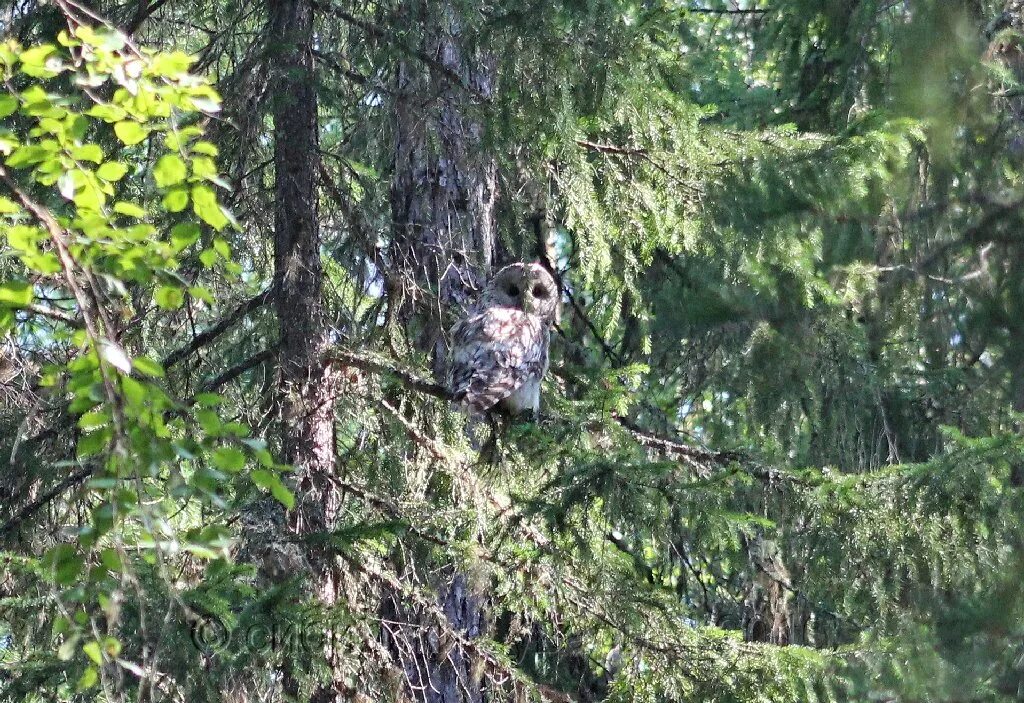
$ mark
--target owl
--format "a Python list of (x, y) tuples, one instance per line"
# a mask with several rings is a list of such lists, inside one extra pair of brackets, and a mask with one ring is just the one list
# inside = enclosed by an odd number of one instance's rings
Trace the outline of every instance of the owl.
[(503, 268), (492, 278), (467, 316), (454, 325), (448, 372), (449, 388), (455, 400), (481, 413), (499, 406), (515, 414), (529, 410), (536, 415), (539, 410), (541, 381), (548, 369), (550, 330), (559, 320), (559, 291), (551, 274), (538, 263), (516, 263)]

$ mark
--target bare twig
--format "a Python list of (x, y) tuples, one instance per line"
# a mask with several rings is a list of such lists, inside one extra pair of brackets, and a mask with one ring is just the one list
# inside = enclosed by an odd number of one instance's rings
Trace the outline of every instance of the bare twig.
[(715, 8), (687, 8), (685, 12), (696, 14), (734, 15), (763, 15), (769, 13), (769, 9), (735, 9), (725, 8), (721, 9)]
[(0, 536), (8, 533), (29, 517), (58, 497), (67, 490), (81, 483), (94, 473), (95, 467), (88, 466), (80, 469), (65, 478), (38, 498), (21, 509), (9, 520), (0, 527)]
[(326, 363), (345, 365), (373, 373), (386, 375), (396, 379), (406, 387), (417, 392), (448, 400), (453, 400), (453, 396), (448, 389), (441, 385), (416, 376), (412, 373), (384, 362), (378, 361), (343, 350), (334, 349)]
[[(55, 248), (65, 282), (75, 299), (83, 318), (85, 328), (95, 351), (101, 358), (99, 368), (105, 392), (111, 408), (116, 438), (124, 437), (124, 418), (119, 395), (106, 363), (102, 363), (101, 350), (106, 337), (100, 329), (97, 321), (102, 317), (98, 313), (98, 302), (86, 292), (77, 278), (79, 269), (87, 276), (88, 272), (78, 266), (66, 242), (64, 230), (52, 213), (45, 207), (35, 202), (10, 175), (4, 167), (0, 166), (0, 179), (17, 198), (22, 205), (45, 227)], [(107, 334), (113, 332), (108, 329)]]
[(457, 86), (482, 102), (488, 103), (492, 100), (491, 96), (483, 93), (467, 83), (461, 75), (434, 57), (396, 39), (397, 34), (390, 29), (357, 17), (342, 8), (328, 2), (315, 2), (314, 6), (319, 10), (333, 15), (347, 23), (360, 29), (368, 35), (381, 40), (395, 47), (403, 53), (422, 62), (448, 79)]
[(83, 322), (79, 319), (65, 311), (55, 308), (33, 303), (25, 307), (25, 309), (36, 314), (63, 322), (73, 327), (79, 328), (83, 326)]
[(170, 353), (163, 359), (162, 364), (166, 370), (170, 368), (211, 342), (221, 335), (243, 318), (269, 302), (273, 297), (277, 284), (271, 284), (267, 289), (246, 301), (229, 314), (197, 335), (186, 345)]
[(278, 349), (275, 347), (271, 347), (260, 352), (233, 366), (214, 378), (202, 384), (201, 390), (207, 392), (215, 390), (238, 377), (243, 373), (276, 356)]

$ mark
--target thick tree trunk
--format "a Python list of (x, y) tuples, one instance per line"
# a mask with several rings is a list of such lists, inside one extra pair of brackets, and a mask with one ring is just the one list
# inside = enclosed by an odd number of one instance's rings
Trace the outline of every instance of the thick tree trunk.
[(274, 107), (275, 219), (275, 273), (277, 288), (276, 305), (280, 337), (279, 359), (283, 386), (282, 447), (285, 460), (296, 468), (297, 476), (297, 508), (292, 512), (291, 527), (300, 534), (325, 530), (336, 508), (335, 493), (328, 478), (333, 473), (335, 460), (332, 383), (322, 360), (327, 340), (321, 296), (322, 272), (315, 178), (318, 160), (317, 100), (311, 47), (313, 14), (310, 0), (278, 0), (272, 3), (271, 32), (280, 43)]
[(436, 375), (440, 376), (447, 347), (444, 337), (454, 311), (469, 303), (493, 265), (497, 245), (495, 217), (496, 167), (494, 159), (481, 151), (482, 126), (472, 113), (474, 104), (490, 100), (494, 87), (494, 59), (481, 52), (471, 52), (463, 46), (461, 21), (451, 4), (411, 2), (405, 8), (409, 25), (422, 27), (420, 57), (437, 57), (428, 64), (421, 58), (402, 59), (398, 67), (395, 113), (395, 175), (390, 194), (394, 224), (389, 291), (392, 312), (409, 326), (419, 347), (432, 355)]
[[(281, 436), (283, 459), (294, 467), (296, 506), (288, 515), (288, 529), (297, 535), (329, 531), (337, 513), (340, 496), (331, 480), (335, 467), (334, 406), (336, 384), (330, 368), (322, 362), (328, 340), (322, 301), (323, 271), (320, 256), (316, 178), (318, 162), (318, 112), (312, 48), (313, 36), (313, 2), (309, 0), (272, 0), (270, 7), (271, 55), (276, 72), (273, 108), (275, 184), (275, 277), (277, 285), (276, 308), (279, 327), (279, 363), (283, 395)], [(312, 546), (304, 554), (311, 568), (310, 582), (318, 599), (327, 606), (337, 598), (337, 577), (332, 555)], [(282, 681), (287, 694), (297, 696), (298, 682), (286, 665)], [(332, 685), (315, 691), (311, 700), (326, 701), (335, 699)]]
[(792, 621), (794, 605), (790, 596), (791, 582), (789, 574), (783, 562), (781, 550), (777, 544), (760, 535), (744, 541), (750, 566), (748, 588), (743, 611), (743, 630), (746, 641), (783, 645), (790, 644), (792, 635)]
[[(403, 59), (398, 65), (395, 110), (395, 174), (390, 195), (394, 225), (390, 257), (392, 264), (388, 286), (390, 314), (405, 326), (414, 344), (431, 357), (435, 377), (442, 380), (447, 352), (446, 331), (479, 290), (496, 260), (496, 163), (482, 148), (482, 125), (474, 115), (474, 105), (489, 100), (494, 89), (494, 58), (467, 47), (461, 20), (452, 4), (412, 1), (405, 6), (407, 25), (421, 28), (418, 57)], [(407, 694), (414, 700), (435, 703), (477, 702), (484, 700), (481, 663), (414, 608), (394, 597), (383, 608), (384, 617), (412, 624), (397, 634), (403, 643), (390, 636), (385, 642), (404, 668)], [(481, 635), (485, 625), (483, 610), (485, 598), (465, 575), (445, 570), (436, 584), (440, 606), (451, 626), (471, 639)]]
[[(383, 620), (392, 623), (409, 623), (404, 627), (385, 629), (384, 643), (401, 666), (406, 694), (413, 700), (423, 703), (481, 703), (485, 700), (483, 683), (484, 663), (476, 653), (465, 649), (432, 616), (413, 607), (394, 593), (385, 601), (381, 614)], [(439, 606), (447, 624), (462, 636), (472, 640), (484, 634), (486, 625), (484, 614), (485, 597), (473, 589), (466, 574), (449, 574), (447, 582), (442, 585)]]

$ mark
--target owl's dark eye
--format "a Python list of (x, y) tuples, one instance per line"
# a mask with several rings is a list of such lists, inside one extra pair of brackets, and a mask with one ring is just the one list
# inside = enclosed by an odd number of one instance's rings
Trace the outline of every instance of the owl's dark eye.
[(548, 290), (542, 284), (537, 284), (533, 289), (532, 294), (535, 298), (539, 298), (543, 299), (548, 297)]
[(509, 296), (514, 297), (519, 296), (520, 292), (519, 287), (514, 284), (510, 284), (506, 290)]

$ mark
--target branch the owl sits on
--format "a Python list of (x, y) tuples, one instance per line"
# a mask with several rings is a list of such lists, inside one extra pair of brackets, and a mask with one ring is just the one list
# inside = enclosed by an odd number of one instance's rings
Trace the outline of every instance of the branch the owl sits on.
[(456, 399), (481, 414), (499, 406), (515, 414), (529, 410), (535, 415), (539, 413), (541, 381), (549, 367), (550, 331), (559, 319), (559, 290), (551, 274), (538, 263), (516, 263), (503, 268), (492, 278), (467, 316), (453, 326), (447, 385)]

